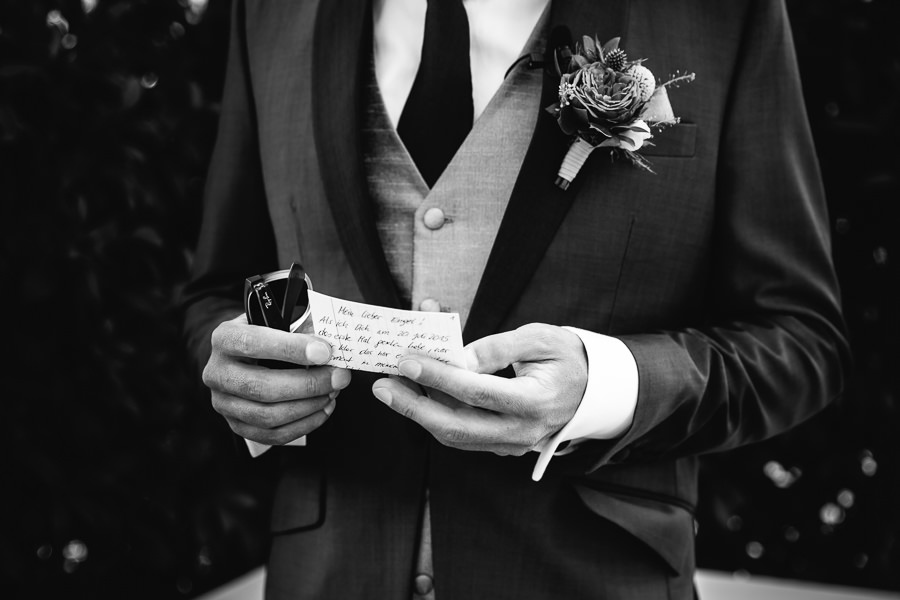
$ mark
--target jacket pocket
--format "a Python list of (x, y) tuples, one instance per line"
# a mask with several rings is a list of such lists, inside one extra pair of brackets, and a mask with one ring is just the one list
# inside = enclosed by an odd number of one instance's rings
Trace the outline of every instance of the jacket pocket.
[(670, 567), (674, 575), (684, 574), (693, 568), (694, 556), (694, 524), (693, 515), (682, 505), (652, 498), (645, 495), (631, 495), (616, 486), (615, 491), (600, 490), (576, 484), (575, 489), (581, 499), (589, 510), (619, 526), (644, 543)]
[(644, 145), (638, 152), (643, 155), (665, 157), (680, 157), (689, 158), (694, 156), (697, 132), (697, 124), (693, 123), (684, 122), (668, 127), (654, 134), (649, 143)]
[(326, 488), (323, 471), (314, 465), (305, 462), (290, 464), (284, 471), (276, 488), (270, 523), (270, 531), (274, 534), (291, 533), (319, 528), (324, 522), (326, 511)]

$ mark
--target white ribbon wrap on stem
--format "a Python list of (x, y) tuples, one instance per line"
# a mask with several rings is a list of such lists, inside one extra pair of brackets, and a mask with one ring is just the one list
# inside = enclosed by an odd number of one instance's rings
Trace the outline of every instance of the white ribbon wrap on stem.
[(562, 190), (566, 190), (577, 175), (592, 151), (599, 147), (616, 148), (621, 148), (633, 153), (640, 149), (646, 140), (652, 137), (650, 128), (644, 120), (638, 118), (625, 129), (621, 129), (612, 137), (595, 146), (578, 136), (572, 144), (566, 154), (558, 172), (556, 183)]
[(561, 189), (566, 190), (577, 175), (592, 151), (597, 147), (591, 144), (580, 137), (576, 137), (575, 141), (571, 145), (559, 169), (556, 183)]

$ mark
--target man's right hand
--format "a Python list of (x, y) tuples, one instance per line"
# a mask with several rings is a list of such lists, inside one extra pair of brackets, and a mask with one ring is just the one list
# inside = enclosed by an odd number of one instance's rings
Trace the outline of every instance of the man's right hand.
[[(203, 373), (203, 381), (212, 391), (212, 407), (225, 418), (234, 432), (243, 438), (269, 445), (283, 445), (315, 430), (327, 420), (335, 408), (337, 393), (350, 383), (351, 375), (349, 370), (322, 365), (331, 358), (331, 345), (317, 337), (298, 333), (291, 333), (249, 324), (242, 315), (218, 325), (211, 335), (212, 353)], [(270, 369), (259, 365), (256, 361), (270, 359), (296, 364), (297, 369)]]

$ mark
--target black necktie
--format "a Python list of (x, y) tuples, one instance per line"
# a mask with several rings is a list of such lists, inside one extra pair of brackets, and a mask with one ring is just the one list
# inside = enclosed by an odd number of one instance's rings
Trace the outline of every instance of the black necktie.
[(471, 129), (473, 118), (472, 86), (469, 58), (469, 31), (466, 13), (461, 0), (428, 0), (421, 63), (396, 129), (429, 188), (433, 186)]

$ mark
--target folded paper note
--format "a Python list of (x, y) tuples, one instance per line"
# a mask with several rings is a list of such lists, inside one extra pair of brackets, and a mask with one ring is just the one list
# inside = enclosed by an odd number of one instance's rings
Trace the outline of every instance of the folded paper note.
[[(399, 357), (412, 353), (425, 355), (454, 366), (465, 368), (461, 331), (458, 314), (408, 311), (381, 307), (334, 298), (309, 289), (308, 293), (310, 312), (309, 320), (292, 330), (314, 334), (329, 341), (332, 346), (332, 358), (327, 364), (333, 366), (395, 375), (399, 374), (397, 367)], [(245, 439), (252, 457), (256, 457), (267, 451), (271, 446)], [(306, 440), (304, 436), (285, 445), (306, 446)]]
[(458, 313), (448, 313), (409, 311), (382, 307), (338, 299), (310, 290), (309, 295), (313, 334), (330, 342), (332, 346), (332, 358), (328, 364), (337, 367), (395, 375), (399, 374), (397, 367), (399, 357), (408, 354), (425, 355), (450, 365), (465, 368), (461, 330)]

